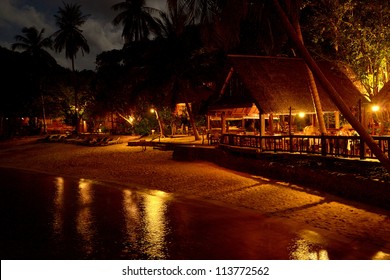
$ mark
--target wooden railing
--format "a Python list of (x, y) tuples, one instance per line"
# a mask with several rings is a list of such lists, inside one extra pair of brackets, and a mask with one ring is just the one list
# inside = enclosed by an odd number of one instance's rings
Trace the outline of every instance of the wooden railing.
[[(228, 134), (221, 135), (220, 143), (231, 146), (256, 148), (263, 151), (296, 153), (315, 154), (326, 156), (328, 155), (346, 157), (358, 157), (362, 159), (367, 158), (375, 158), (375, 156), (359, 136), (332, 136), (324, 135), (320, 136), (304, 135), (285, 135), (263, 136)], [(390, 144), (390, 136), (374, 136), (373, 138), (383, 152), (387, 155)]]

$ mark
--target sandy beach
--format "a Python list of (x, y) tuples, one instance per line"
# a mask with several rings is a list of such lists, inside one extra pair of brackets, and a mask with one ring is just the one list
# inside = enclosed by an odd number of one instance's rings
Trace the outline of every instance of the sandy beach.
[(22, 140), (0, 143), (0, 167), (8, 167), (25, 169), (66, 176), (118, 183), (124, 186), (136, 186), (143, 189), (159, 190), (180, 195), (219, 203), (229, 207), (243, 207), (269, 216), (282, 217), (320, 229), (333, 235), (358, 241), (366, 240), (371, 243), (376, 245), (381, 256), (390, 259), (390, 212), (382, 209), (354, 202), (286, 182), (277, 181), (241, 172), (236, 172), (222, 168), (212, 163), (203, 161), (191, 162), (180, 162), (172, 160), (172, 151), (163, 151), (147, 147), (146, 152), (140, 147), (131, 147), (126, 144), (130, 137), (122, 137), (122, 144), (99, 147), (92, 147), (61, 143), (37, 143), (36, 138), (27, 138)]

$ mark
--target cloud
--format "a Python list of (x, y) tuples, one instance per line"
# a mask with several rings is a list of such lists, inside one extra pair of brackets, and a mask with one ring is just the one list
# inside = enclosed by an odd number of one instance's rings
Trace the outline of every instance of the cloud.
[(115, 27), (109, 23), (103, 23), (94, 19), (90, 19), (83, 25), (83, 32), (89, 43), (91, 44), (99, 51), (121, 48), (122, 47), (121, 30)]
[[(0, 45), (7, 48), (11, 48), (11, 46), (15, 41), (14, 37), (18, 34), (21, 34), (21, 29), (24, 27), (29, 27), (34, 26), (39, 30), (43, 28), (45, 29), (45, 35), (47, 36), (51, 35), (54, 30), (54, 26), (53, 25), (44, 13), (39, 12), (36, 8), (30, 5), (26, 5), (16, 6), (21, 3), (14, 0), (0, 0)], [(56, 59), (58, 58), (54, 56)]]
[(90, 54), (85, 54), (84, 57), (79, 52), (76, 63), (77, 68), (81, 69), (85, 68), (94, 70), (96, 55), (100, 54), (101, 52), (116, 49), (122, 49), (123, 43), (121, 36), (121, 30), (115, 27), (110, 23), (99, 21), (95, 19), (91, 18), (82, 26), (83, 31), (83, 35), (85, 36), (90, 47)]
[(40, 12), (34, 7), (30, 5), (25, 4), (21, 5), (18, 1), (12, 0), (0, 0), (0, 41), (1, 45), (5, 47), (10, 48), (15, 41), (14, 36), (21, 33), (21, 29), (24, 27), (30, 27), (34, 26), (39, 30), (43, 28), (45, 29), (45, 35), (47, 36), (51, 35), (54, 30), (54, 27), (49, 18), (45, 14)]
[(17, 27), (21, 28), (27, 26), (34, 26), (38, 28), (44, 28), (51, 31), (52, 27), (46, 16), (38, 11), (37, 11), (35, 7), (28, 5), (24, 5), (20, 7), (15, 6), (12, 0), (2, 0), (0, 3), (0, 28), (9, 27), (13, 27), (13, 28)]
[(165, 10), (166, 8), (166, 1), (156, 0), (146, 0), (146, 6), (152, 7), (160, 10)]

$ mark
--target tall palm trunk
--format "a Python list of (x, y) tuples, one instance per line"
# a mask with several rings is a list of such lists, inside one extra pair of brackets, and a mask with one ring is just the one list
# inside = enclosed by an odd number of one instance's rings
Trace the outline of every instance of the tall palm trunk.
[(45, 104), (44, 101), (44, 96), (41, 91), (41, 95), (42, 109), (43, 125), (43, 130), (44, 128), (43, 133), (46, 134), (47, 132), (46, 116)]
[(76, 124), (75, 128), (76, 134), (79, 134), (80, 130), (79, 120), (78, 95), (78, 89), (77, 80), (75, 77), (75, 66), (74, 59), (75, 61), (74, 55), (71, 59), (72, 72), (73, 76), (74, 97), (75, 107)]
[(39, 86), (39, 90), (41, 97), (42, 113), (43, 129), (43, 133), (46, 134), (47, 132), (46, 114), (45, 105), (43, 90), (44, 92), (44, 85), (43, 87), (44, 82), (44, 78), (39, 78), (38, 83), (39, 83), (38, 88)]
[(302, 43), (297, 34), (294, 28), (291, 24), (288, 18), (281, 7), (278, 0), (273, 0), (274, 5), (281, 19), (286, 31), (300, 52), (304, 60), (310, 69), (316, 76), (319, 80), (322, 85), (326, 90), (330, 98), (338, 108), (343, 115), (357, 132), (358, 132), (361, 138), (369, 147), (373, 153), (387, 170), (390, 172), (390, 162), (388, 158), (378, 146), (373, 139), (364, 128), (361, 123), (357, 120), (349, 109), (333, 86), (328, 80), (311, 56), (306, 48)]
[[(311, 90), (311, 94), (317, 119), (318, 120), (319, 128), (321, 134), (326, 134), (327, 132), (324, 119), (324, 115), (320, 98), (318, 90), (314, 76), (307, 64), (305, 64), (305, 66), (309, 82), (309, 85)], [(304, 45), (303, 37), (302, 34), (298, 18), (297, 17), (293, 19), (293, 24), (300, 42)]]

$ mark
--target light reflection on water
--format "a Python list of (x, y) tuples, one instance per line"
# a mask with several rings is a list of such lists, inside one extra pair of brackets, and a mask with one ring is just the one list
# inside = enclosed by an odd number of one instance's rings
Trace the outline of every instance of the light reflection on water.
[[(167, 215), (167, 211), (171, 195), (161, 191), (153, 191), (148, 194), (138, 192), (127, 189), (121, 190), (121, 198), (117, 206), (124, 217), (123, 224), (123, 245), (122, 252), (125, 254), (131, 252), (132, 254), (134, 249), (142, 251), (142, 256), (146, 256), (150, 259), (166, 259), (170, 257), (167, 248), (167, 236), (171, 231), (170, 220)], [(75, 226), (81, 242), (79, 248), (86, 256), (93, 255), (94, 251), (99, 250), (97, 239), (99, 234), (96, 230), (96, 214), (93, 210), (93, 205), (98, 203), (94, 194), (95, 182), (87, 179), (79, 179), (77, 186), (77, 208), (75, 214)], [(325, 260), (329, 259), (328, 252), (325, 248), (326, 244), (322, 237), (318, 233), (308, 230), (301, 230), (291, 242), (289, 247), (290, 255), (290, 259), (299, 260)], [(56, 190), (54, 198), (53, 225), (53, 231), (59, 236), (63, 236), (64, 232), (64, 208), (66, 207), (65, 194), (65, 179), (61, 177), (56, 177), (54, 183)], [(382, 258), (384, 254), (379, 254), (373, 258)]]
[[(347, 243), (331, 239), (313, 230), (307, 230), (303, 225), (299, 231), (295, 226), (290, 228), (287, 224), (281, 228), (276, 221), (255, 213), (213, 205), (183, 198), (177, 199), (170, 194), (158, 191), (146, 193), (133, 189), (128, 189), (84, 179), (76, 180), (70, 178), (45, 176), (38, 174), (4, 171), (0, 171), (3, 182), (0, 189), (1, 207), (0, 215), (6, 226), (2, 227), (1, 257), (19, 259), (49, 258), (83, 259), (87, 258), (102, 259), (221, 259), (225, 258), (234, 259), (260, 258), (269, 259), (389, 259), (390, 255), (385, 243), (367, 247), (366, 242), (355, 242), (353, 248)], [(275, 248), (272, 244), (279, 244)]]
[[(125, 246), (131, 245), (133, 244), (137, 244), (137, 241), (140, 237), (136, 230), (134, 230), (140, 226), (140, 218), (139, 220), (140, 215), (139, 208), (136, 201), (136, 194), (131, 191), (126, 189), (127, 190), (123, 190), (123, 207), (122, 205), (124, 215), (125, 225), (125, 234), (126, 232), (125, 241)], [(126, 251), (127, 247), (122, 250)]]
[(169, 219), (166, 215), (167, 205), (167, 199), (168, 195), (162, 192), (152, 192), (152, 194), (144, 194), (130, 191), (126, 189), (127, 190), (123, 190), (123, 209), (125, 221), (126, 235), (126, 239), (124, 243), (131, 247), (139, 247), (147, 257), (151, 259), (167, 259), (166, 248), (166, 237), (168, 230)]
[(148, 195), (144, 197), (144, 214), (143, 218), (144, 224), (145, 240), (147, 245), (145, 249), (146, 249), (147, 254), (154, 258), (159, 259), (163, 259), (167, 257), (165, 252), (166, 250), (166, 245), (165, 238), (168, 230), (166, 213), (167, 207), (167, 202), (165, 196), (163, 192), (155, 192), (155, 195)]
[[(118, 204), (106, 206), (111, 211), (124, 218), (122, 224), (118, 226), (122, 228), (122, 240), (115, 240), (115, 243), (123, 243), (122, 253), (134, 253), (134, 248), (143, 251), (141, 255), (153, 259), (163, 259), (167, 258), (166, 250), (166, 236), (168, 232), (169, 225), (169, 220), (166, 216), (169, 194), (159, 191), (155, 191), (150, 194), (144, 194), (127, 189), (123, 189)], [(96, 182), (85, 179), (80, 179), (77, 183), (77, 192), (75, 193), (71, 190), (74, 186), (70, 185), (65, 186), (65, 179), (62, 177), (56, 177), (53, 182), (55, 189), (52, 207), (52, 228), (55, 239), (63, 241), (65, 239), (69, 238), (69, 232), (74, 232), (78, 234), (79, 248), (86, 256), (92, 255), (97, 249), (99, 234), (97, 231), (98, 217), (95, 208), (101, 207), (102, 200), (97, 200), (96, 191)], [(68, 206), (70, 200), (75, 207), (71, 211), (64, 209)], [(77, 196), (70, 195), (74, 193)]]
[(55, 188), (56, 188), (54, 200), (54, 205), (55, 205), (53, 213), (53, 232), (58, 235), (61, 235), (63, 230), (63, 224), (62, 211), (64, 207), (64, 178), (60, 177), (56, 177), (54, 181)]
[(91, 205), (93, 201), (92, 187), (93, 181), (84, 179), (80, 179), (78, 184), (79, 192), (79, 210), (77, 215), (76, 222), (77, 232), (79, 233), (84, 245), (83, 248), (86, 254), (90, 254), (93, 252), (94, 238), (95, 233), (94, 226), (94, 222), (93, 217), (91, 211)]

